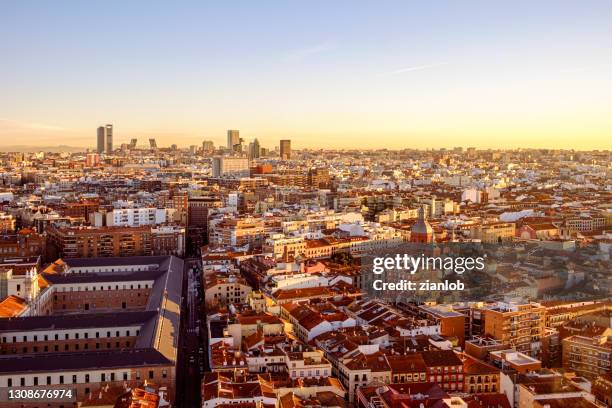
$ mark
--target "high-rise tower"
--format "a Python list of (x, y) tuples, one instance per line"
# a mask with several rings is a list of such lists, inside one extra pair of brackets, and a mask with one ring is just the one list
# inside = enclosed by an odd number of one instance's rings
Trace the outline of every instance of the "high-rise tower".
[(281, 159), (285, 160), (289, 160), (291, 157), (291, 140), (285, 139), (287, 140), (280, 140), (280, 155)]
[(111, 154), (113, 150), (113, 125), (108, 123), (105, 127), (106, 135), (106, 152), (107, 154)]
[(104, 153), (111, 154), (113, 150), (113, 124), (108, 124), (104, 126), (99, 126), (97, 129), (97, 153)]
[(240, 145), (240, 141), (239, 130), (228, 130), (227, 133), (227, 149), (231, 151), (235, 150), (235, 145)]
[(97, 128), (97, 150), (96, 148), (97, 153), (103, 153), (105, 149), (105, 127), (101, 126)]

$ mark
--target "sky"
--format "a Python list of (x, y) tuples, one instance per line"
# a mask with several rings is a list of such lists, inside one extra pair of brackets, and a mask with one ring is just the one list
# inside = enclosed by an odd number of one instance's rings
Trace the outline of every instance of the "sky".
[(159, 146), (200, 144), (205, 139), (224, 146), (227, 129), (239, 129), (246, 143), (257, 137), (263, 147), (274, 148), (280, 139), (292, 138), (294, 148), (432, 148), (462, 146), (485, 148), (539, 147), (585, 149), (612, 149), (612, 1), (599, 1), (358, 1), (181, 1), (22, 1), (0, 1), (0, 145), (62, 145), (94, 147), (97, 126), (112, 122), (117, 144), (135, 137), (143, 145), (149, 137), (156, 137)]

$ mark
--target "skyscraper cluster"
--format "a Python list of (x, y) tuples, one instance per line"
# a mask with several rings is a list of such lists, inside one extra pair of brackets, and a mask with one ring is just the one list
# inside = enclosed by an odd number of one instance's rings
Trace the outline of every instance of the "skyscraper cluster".
[(97, 152), (102, 153), (111, 154), (113, 150), (113, 124), (107, 124), (104, 126), (99, 126), (97, 129)]

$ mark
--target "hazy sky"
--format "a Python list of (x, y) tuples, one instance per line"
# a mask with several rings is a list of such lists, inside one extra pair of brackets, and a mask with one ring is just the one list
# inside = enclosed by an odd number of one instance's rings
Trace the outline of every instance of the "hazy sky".
[(291, 138), (295, 147), (442, 147), (446, 146), (612, 148), (612, 1), (598, 1), (353, 1), (218, 1), (214, 2), (124, 1), (19, 1), (0, 2), (0, 145), (28, 144), (94, 146), (96, 126), (113, 122), (116, 143), (154, 136), (160, 146), (198, 144), (206, 138), (224, 146), (226, 129), (236, 128), (247, 142), (256, 136), (264, 147), (274, 147), (280, 138)]

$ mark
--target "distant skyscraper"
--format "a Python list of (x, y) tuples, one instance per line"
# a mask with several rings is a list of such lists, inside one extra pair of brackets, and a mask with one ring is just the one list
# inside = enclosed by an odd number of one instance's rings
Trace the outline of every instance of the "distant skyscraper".
[(156, 140), (155, 138), (150, 138), (149, 140), (149, 144), (151, 149), (157, 149), (157, 145)]
[(210, 152), (214, 151), (214, 142), (209, 140), (206, 140), (202, 142), (202, 148), (204, 152)]
[(130, 147), (131, 149), (135, 148), (137, 143), (137, 139), (136, 138), (132, 138), (130, 142)]
[(252, 158), (259, 158), (260, 156), (261, 148), (259, 142), (257, 138), (255, 138), (254, 141), (249, 144), (249, 157)]
[(285, 160), (289, 160), (291, 157), (291, 140), (286, 139), (284, 140), (280, 140), (280, 155), (281, 159)]
[(106, 152), (107, 154), (111, 154), (113, 150), (113, 124), (106, 124), (108, 125), (98, 127), (97, 132), (97, 152), (100, 153)]
[(227, 133), (227, 149), (231, 151), (234, 151), (236, 145), (240, 145), (240, 141), (239, 130), (228, 130)]
[(97, 153), (103, 153), (105, 149), (105, 127), (101, 126), (97, 128), (97, 150), (96, 148)]
[(106, 152), (107, 154), (111, 154), (113, 150), (113, 125), (108, 123), (105, 127), (106, 135)]

